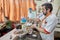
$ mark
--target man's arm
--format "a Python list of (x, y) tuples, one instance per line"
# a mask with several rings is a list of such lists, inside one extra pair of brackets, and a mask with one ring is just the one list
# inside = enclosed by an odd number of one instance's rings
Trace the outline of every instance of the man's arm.
[(43, 28), (39, 27), (41, 28), (31, 26), (33, 30), (33, 28), (35, 28), (40, 32), (47, 34), (50, 33), (48, 32)]
[(51, 33), (47, 31), (43, 28), (36, 28), (38, 31), (46, 34), (47, 34)]
[(44, 27), (38, 27), (40, 28), (33, 26), (31, 27), (34, 28), (35, 28), (39, 31), (44, 33), (49, 34), (54, 30), (55, 26), (57, 23), (57, 19), (49, 19), (47, 23), (46, 23)]

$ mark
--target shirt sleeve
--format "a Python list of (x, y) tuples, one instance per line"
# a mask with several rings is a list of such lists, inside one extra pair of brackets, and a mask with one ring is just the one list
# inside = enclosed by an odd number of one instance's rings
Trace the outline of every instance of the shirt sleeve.
[(51, 18), (53, 19), (49, 19), (47, 22), (47, 23), (44, 28), (47, 32), (52, 32), (55, 28), (57, 23), (57, 19), (55, 18)]

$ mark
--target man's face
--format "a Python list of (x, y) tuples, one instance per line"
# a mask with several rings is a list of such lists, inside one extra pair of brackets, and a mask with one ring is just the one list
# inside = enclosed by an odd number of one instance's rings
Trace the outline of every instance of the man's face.
[(45, 6), (42, 6), (42, 11), (45, 16), (47, 13), (47, 9), (46, 11)]

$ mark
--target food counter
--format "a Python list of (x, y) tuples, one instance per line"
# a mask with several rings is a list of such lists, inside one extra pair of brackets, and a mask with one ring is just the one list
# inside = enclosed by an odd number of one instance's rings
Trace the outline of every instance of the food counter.
[[(20, 34), (15, 34), (13, 33), (18, 30), (15, 28), (15, 29), (14, 29), (8, 33), (1, 37), (0, 36), (0, 40), (16, 40), (21, 38), (22, 36), (22, 39), (26, 39), (27, 40), (31, 39), (32, 40), (36, 38), (37, 37), (34, 38), (33, 36), (37, 36), (35, 35), (31, 36), (33, 35), (31, 33), (30, 35), (26, 33), (29, 33), (27, 32)], [(41, 37), (39, 33), (38, 34), (38, 38), (35, 40), (39, 40), (40, 39), (41, 40)], [(59, 31), (60, 32), (60, 30), (59, 30), (56, 28), (55, 27), (55, 31)]]

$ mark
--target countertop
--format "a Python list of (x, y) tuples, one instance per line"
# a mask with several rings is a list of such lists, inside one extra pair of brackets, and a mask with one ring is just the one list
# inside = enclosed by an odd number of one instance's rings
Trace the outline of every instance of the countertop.
[[(0, 36), (0, 40), (12, 40), (17, 36), (20, 34), (15, 35), (15, 34), (12, 33), (17, 29), (13, 29), (13, 30), (1, 37)], [(55, 31), (56, 31), (60, 32), (60, 28), (57, 27), (56, 29), (55, 27)], [(56, 25), (59, 26), (60, 27), (60, 25)], [(12, 35), (12, 39), (11, 38)]]

